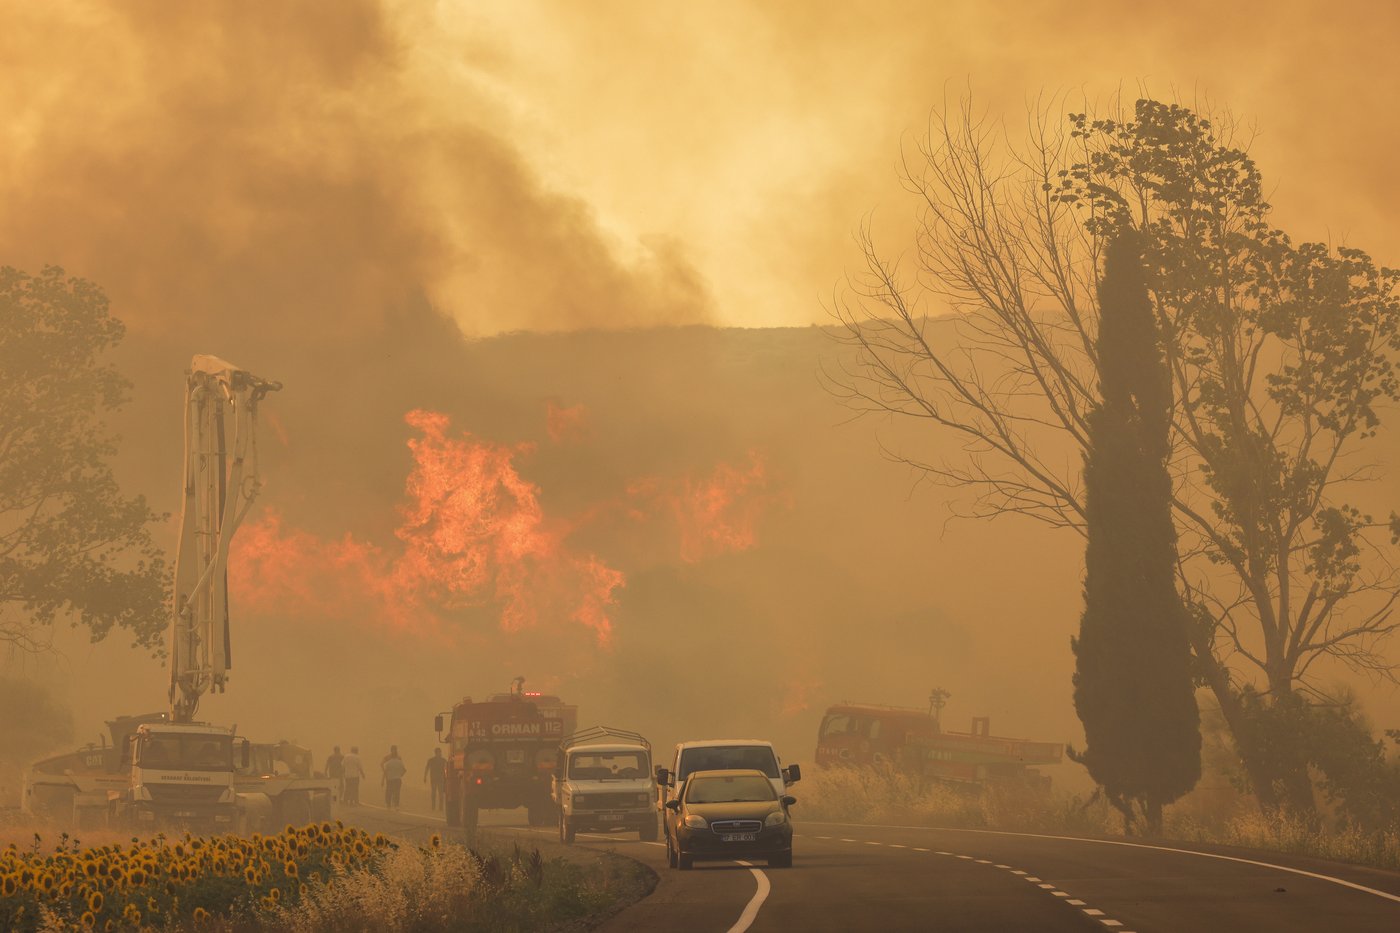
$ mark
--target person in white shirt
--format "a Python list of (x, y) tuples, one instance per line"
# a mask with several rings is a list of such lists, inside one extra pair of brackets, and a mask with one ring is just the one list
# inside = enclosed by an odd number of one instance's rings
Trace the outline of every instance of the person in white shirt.
[(343, 802), (348, 805), (353, 806), (359, 805), (359, 785), (366, 772), (359, 756), (357, 746), (352, 746), (349, 753), (344, 756), (341, 762), (344, 780), (344, 787)]
[(390, 748), (389, 753), (381, 763), (383, 775), (382, 781), (385, 789), (385, 806), (392, 810), (399, 810), (402, 781), (407, 771), (407, 766), (399, 755), (396, 744)]

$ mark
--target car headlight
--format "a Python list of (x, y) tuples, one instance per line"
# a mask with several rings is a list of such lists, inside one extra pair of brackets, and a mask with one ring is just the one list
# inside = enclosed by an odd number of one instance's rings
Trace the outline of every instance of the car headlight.
[(684, 823), (686, 827), (694, 829), (703, 829), (708, 828), (708, 822), (701, 816), (693, 814), (685, 816)]
[(765, 825), (771, 827), (781, 825), (787, 821), (787, 815), (780, 809), (769, 814), (765, 820)]
[(651, 802), (651, 795), (644, 793), (639, 793), (636, 798), (636, 803), (639, 805), (645, 805)]

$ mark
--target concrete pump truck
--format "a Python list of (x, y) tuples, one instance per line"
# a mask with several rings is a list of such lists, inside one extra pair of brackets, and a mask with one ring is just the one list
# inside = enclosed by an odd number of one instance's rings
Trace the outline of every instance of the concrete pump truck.
[(237, 737), (235, 728), (193, 721), (203, 695), (224, 692), (231, 663), (227, 571), (230, 543), (260, 490), (256, 436), (258, 402), (281, 387), (213, 356), (195, 355), (186, 382), (183, 502), (176, 557), (169, 651), (169, 713), (119, 718), (111, 722), (112, 744), (40, 761), (31, 770), (23, 797), (26, 808), (53, 813), (70, 807), (76, 823), (87, 812), (103, 809), (108, 820), (135, 827), (174, 824), (209, 829), (245, 828), (286, 818), (306, 820), (330, 817), (331, 783), (294, 773), (276, 774), (271, 755), (255, 754), (265, 749)]

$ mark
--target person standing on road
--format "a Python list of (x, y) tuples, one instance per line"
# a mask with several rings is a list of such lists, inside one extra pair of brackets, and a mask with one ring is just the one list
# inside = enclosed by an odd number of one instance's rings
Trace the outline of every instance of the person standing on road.
[(365, 776), (365, 770), (358, 753), (358, 746), (352, 746), (349, 754), (342, 757), (342, 774), (345, 788), (343, 797), (343, 801), (348, 805), (355, 806), (359, 805), (359, 787), (361, 779)]
[(433, 757), (428, 759), (424, 774), (424, 781), (430, 784), (431, 802), (431, 811), (436, 812), (443, 808), (444, 804), (447, 769), (447, 760), (443, 757), (441, 748), (436, 748)]
[(407, 771), (407, 767), (398, 753), (397, 745), (390, 747), (389, 753), (381, 764), (383, 775), (382, 781), (385, 789), (385, 806), (391, 810), (399, 810), (402, 781)]
[(343, 763), (345, 756), (341, 753), (340, 746), (333, 746), (333, 751), (326, 760), (325, 771), (327, 778), (335, 782), (338, 799), (344, 800), (345, 796), (344, 770)]

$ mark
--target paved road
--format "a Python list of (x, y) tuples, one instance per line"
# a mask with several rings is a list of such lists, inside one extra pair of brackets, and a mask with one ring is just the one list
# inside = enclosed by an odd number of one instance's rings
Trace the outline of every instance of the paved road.
[[(1400, 931), (1400, 874), (1265, 853), (1220, 848), (1204, 851), (1049, 836), (797, 822), (794, 868), (778, 869), (729, 863), (698, 863), (694, 871), (667, 870), (663, 846), (638, 842), (634, 835), (579, 835), (579, 845), (611, 849), (653, 866), (662, 880), (653, 894), (603, 926), (605, 933), (662, 928), (670, 933), (743, 931), (1003, 931), (1217, 931), (1221, 932)], [(492, 831), (551, 840), (553, 831), (528, 828), (505, 814), (492, 822)], [(407, 832), (432, 832), (427, 818), (397, 813)]]

